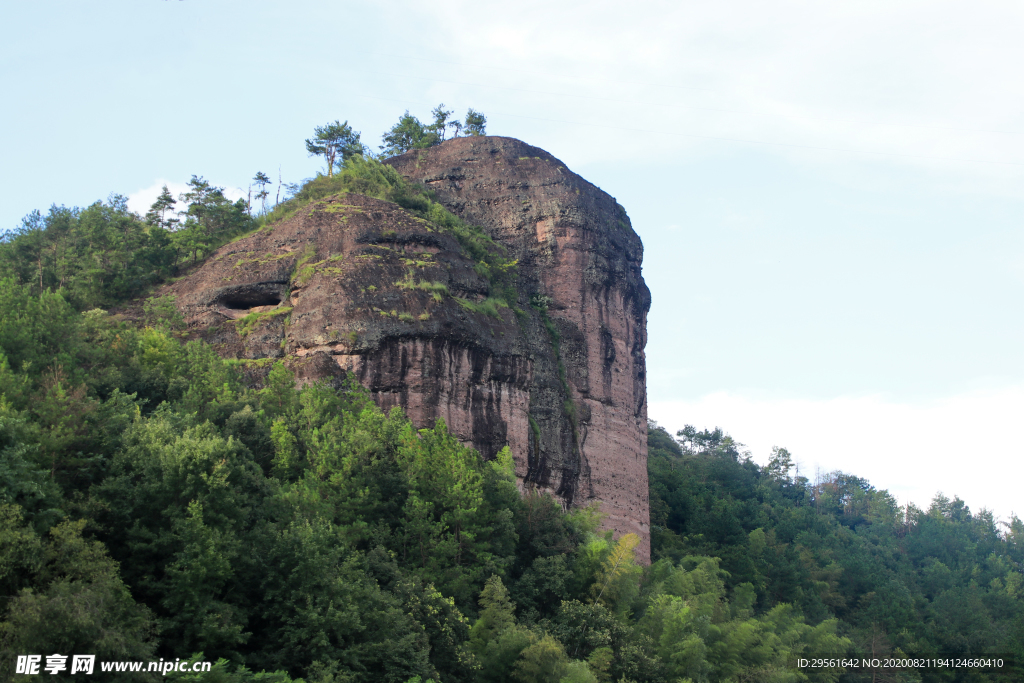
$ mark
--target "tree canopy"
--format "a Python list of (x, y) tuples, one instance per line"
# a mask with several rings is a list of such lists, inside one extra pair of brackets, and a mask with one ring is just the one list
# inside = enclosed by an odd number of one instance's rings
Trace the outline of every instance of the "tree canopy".
[[(602, 515), (593, 507), (564, 510), (559, 501), (518, 481), (508, 448), (488, 462), (462, 444), (442, 420), (418, 429), (398, 409), (382, 412), (355, 381), (299, 384), (285, 361), (228, 359), (188, 332), (173, 298), (152, 296), (152, 287), (240, 233), (284, 219), (321, 196), (351, 190), (394, 202), (454, 237), (488, 275), (494, 297), (502, 296), (516, 265), (483, 231), (468, 225), (380, 160), (352, 153), (332, 174), (305, 182), (292, 199), (256, 218), (199, 175), (177, 199), (165, 188), (143, 220), (117, 194), (83, 209), (58, 206), (31, 214), (0, 242), (0, 651), (4, 663), (26, 653), (95, 653), (100, 660), (207, 660), (216, 663), (208, 674), (171, 673), (166, 680), (240, 683), (443, 682), (468, 683), (731, 683), (769, 681), (936, 683), (1021, 680), (1024, 653), (1024, 521), (997, 522), (990, 513), (938, 494), (927, 509), (898, 505), (893, 496), (852, 474), (834, 471), (810, 480), (795, 471), (793, 454), (781, 447), (760, 467), (724, 429), (668, 431), (648, 424), (651, 566), (636, 563), (638, 536), (601, 531)], [(798, 659), (941, 657), (1000, 657), (1004, 667), (798, 667)], [(443, 104), (434, 111), (433, 133), (454, 127)], [(256, 173), (257, 199), (264, 201), (269, 177)], [(157, 681), (151, 674), (125, 674), (123, 680)]]
[(433, 123), (425, 124), (407, 111), (402, 115), (397, 123), (382, 137), (381, 156), (386, 157), (396, 156), (412, 149), (422, 149), (437, 145), (446, 139), (447, 130), (452, 129), (454, 138), (463, 133), (478, 136), (485, 134), (486, 117), (470, 108), (463, 123), (451, 118), (454, 111), (445, 109), (443, 102), (432, 110)]
[(354, 131), (347, 121), (341, 122), (337, 121), (315, 127), (313, 137), (305, 141), (306, 149), (310, 156), (324, 156), (328, 176), (332, 175), (336, 164), (342, 162), (355, 155), (364, 154), (364, 147), (360, 140), (360, 133)]

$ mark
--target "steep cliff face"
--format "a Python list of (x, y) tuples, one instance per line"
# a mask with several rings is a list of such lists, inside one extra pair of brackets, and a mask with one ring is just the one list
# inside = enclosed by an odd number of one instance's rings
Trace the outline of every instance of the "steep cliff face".
[[(646, 462), (646, 319), (651, 297), (641, 275), (642, 245), (624, 210), (613, 198), (567, 169), (556, 157), (517, 140), (497, 137), (465, 137), (422, 151), (411, 152), (388, 161), (404, 175), (433, 189), (439, 200), (458, 216), (483, 227), (518, 259), (523, 299), (547, 304), (546, 317), (560, 339), (558, 358), (552, 357), (552, 339), (539, 316), (532, 318), (526, 340), (533, 363), (533, 380), (530, 386), (530, 414), (539, 429), (526, 452), (516, 454), (523, 479), (551, 489), (576, 505), (598, 499), (611, 527), (620, 532), (637, 532), (642, 538), (641, 556), (649, 556), (649, 513)], [(564, 367), (564, 382), (560, 380), (559, 359)]]
[(471, 224), (479, 225), (518, 262), (511, 309), (488, 305), (488, 283), (461, 245), (442, 230), (390, 203), (349, 193), (315, 203), (276, 225), (219, 250), (192, 275), (170, 286), (191, 328), (216, 345), (224, 355), (253, 359), (285, 358), (303, 380), (353, 374), (383, 408), (400, 404), (414, 423), (424, 427), (442, 416), (452, 431), (488, 458), (508, 444), (522, 485), (550, 491), (572, 506), (599, 501), (610, 528), (641, 535), (640, 560), (649, 558), (644, 344), (650, 296), (640, 273), (642, 246), (623, 209), (609, 196), (570, 171), (548, 153), (510, 138), (461, 138), (388, 160), (402, 175), (434, 190), (438, 201)]
[(457, 242), (394, 204), (355, 194), (344, 194), (313, 204), (275, 226), (221, 248), (194, 273), (169, 287), (188, 323), (225, 356), (257, 361), (247, 366), (256, 378), (270, 367), (260, 359), (285, 359), (303, 381), (354, 374), (383, 409), (401, 405), (415, 424), (426, 427), (442, 416), (452, 430), (487, 456), (508, 444), (514, 449), (525, 449), (530, 370), (523, 334), (508, 308), (488, 316), (465, 307), (486, 299), (488, 285)]

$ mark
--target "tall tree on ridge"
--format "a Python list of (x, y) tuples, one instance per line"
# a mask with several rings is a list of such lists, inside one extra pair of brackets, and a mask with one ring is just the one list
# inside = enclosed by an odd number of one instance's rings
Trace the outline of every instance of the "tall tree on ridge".
[(384, 144), (380, 146), (383, 157), (396, 156), (412, 149), (423, 149), (439, 143), (441, 139), (433, 126), (424, 126), (417, 117), (410, 114), (407, 110), (398, 121), (381, 139)]
[(310, 156), (324, 156), (327, 165), (328, 177), (332, 176), (334, 167), (339, 155), (342, 162), (352, 156), (364, 153), (364, 148), (360, 140), (360, 133), (356, 132), (348, 125), (347, 121), (343, 123), (336, 120), (323, 126), (317, 126), (314, 130), (314, 137), (305, 141), (307, 151)]
[(194, 217), (197, 224), (205, 228), (209, 231), (206, 219), (210, 205), (218, 196), (222, 198), (222, 190), (213, 186), (201, 176), (193, 175), (188, 184), (189, 190), (179, 196), (179, 200), (188, 205), (186, 212), (190, 217)]
[(434, 117), (434, 123), (426, 127), (426, 129), (435, 133), (439, 139), (436, 145), (445, 140), (445, 129), (452, 126), (448, 120), (455, 111), (449, 110), (445, 110), (443, 102), (433, 109), (431, 113)]
[(157, 198), (150, 208), (145, 217), (147, 222), (152, 225), (158, 225), (168, 230), (173, 230), (179, 219), (175, 218), (166, 219), (166, 215), (168, 211), (173, 209), (177, 203), (166, 184), (162, 188), (161, 194)]
[(269, 195), (267, 187), (271, 182), (271, 178), (261, 171), (259, 171), (254, 176), (253, 181), (258, 187), (259, 189), (256, 195), (256, 199), (261, 201), (261, 213), (266, 215), (266, 201)]
[(467, 135), (477, 136), (481, 136), (485, 135), (486, 119), (485, 115), (470, 108), (467, 113), (465, 120), (465, 128)]
[(450, 128), (454, 130), (454, 137), (458, 137), (464, 132), (469, 135), (479, 136), (485, 134), (486, 118), (483, 114), (470, 108), (463, 123), (457, 120), (449, 120), (454, 112), (446, 109), (443, 103), (433, 109), (431, 113), (434, 118), (433, 123), (425, 124), (407, 111), (401, 116), (399, 120), (383, 137), (382, 156), (387, 157), (399, 155), (413, 149), (423, 149), (437, 145), (443, 142), (446, 136), (446, 129)]

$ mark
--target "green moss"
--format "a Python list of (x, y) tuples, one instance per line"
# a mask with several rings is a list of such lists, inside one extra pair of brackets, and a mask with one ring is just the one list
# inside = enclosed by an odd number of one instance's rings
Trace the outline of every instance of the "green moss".
[(559, 380), (566, 398), (563, 403), (564, 414), (569, 418), (573, 433), (574, 443), (578, 445), (579, 441), (578, 437), (577, 414), (575, 404), (572, 399), (571, 389), (568, 384), (565, 367), (560, 355), (560, 335), (555, 325), (548, 316), (546, 309), (538, 309), (541, 320), (551, 339), (553, 355), (556, 361)]
[(402, 280), (396, 281), (393, 284), (400, 289), (409, 290), (417, 288), (415, 279), (410, 271)]
[(397, 317), (400, 320), (408, 322), (412, 322), (416, 319), (411, 313), (405, 312), (400, 312)]
[(533, 447), (532, 452), (533, 458), (529, 458), (531, 451), (528, 451), (528, 458), (534, 462), (530, 463), (532, 467), (538, 457), (539, 459), (540, 451), (541, 431), (539, 425), (536, 421), (533, 416), (528, 413), (528, 420), (533, 439)]
[(315, 271), (312, 265), (308, 264), (315, 255), (315, 248), (311, 243), (307, 243), (295, 264), (290, 278), (291, 282), (303, 286), (307, 283)]
[(420, 290), (429, 292), (433, 294), (433, 298), (437, 301), (441, 301), (444, 295), (448, 293), (448, 289), (445, 283), (437, 281), (429, 281), (423, 280), (417, 281), (412, 272), (413, 271), (409, 271), (404, 279), (395, 282), (394, 285), (404, 290)]
[[(279, 260), (293, 256), (292, 251), (279, 254), (272, 254), (254, 258), (243, 258), (238, 260), (233, 267), (236, 269), (244, 264), (253, 263), (263, 265), (272, 261)], [(244, 252), (249, 255), (255, 252)]]
[(276, 360), (272, 358), (261, 358), (257, 359), (229, 359), (226, 361), (230, 364), (234, 364), (241, 365), (245, 367), (256, 367), (260, 368), (272, 365)]
[[(434, 228), (454, 237), (471, 260), (484, 266), (478, 270), (492, 285), (492, 296), (512, 300), (511, 292), (515, 274), (516, 262), (507, 258), (505, 249), (499, 245), (480, 227), (470, 225), (437, 203), (431, 190), (408, 181), (392, 167), (375, 160), (356, 156), (346, 161), (343, 169), (333, 177), (319, 176), (305, 184), (294, 197), (276, 208), (267, 218), (267, 223), (271, 224), (285, 219), (303, 207), (329, 196), (349, 192), (361, 194), (397, 204)], [(392, 229), (383, 232), (385, 239), (393, 239), (396, 235)], [(341, 211), (345, 205), (335, 203), (322, 205), (339, 207), (330, 211)]]
[(489, 297), (482, 301), (478, 302), (473, 302), (460, 297), (454, 297), (457, 302), (464, 308), (473, 312), (487, 315), (502, 320), (500, 309), (504, 308), (508, 308), (508, 304), (502, 299), (493, 297)]
[(317, 205), (314, 210), (316, 211), (328, 213), (365, 213), (365, 210), (361, 207), (355, 205), (338, 202), (328, 202)]
[(299, 286), (305, 286), (316, 272), (328, 276), (340, 276), (344, 274), (344, 269), (340, 267), (324, 265), (338, 260), (343, 257), (333, 257), (314, 263), (308, 263), (298, 268), (293, 276), (293, 282)]
[(540, 293), (533, 293), (530, 298), (530, 305), (539, 311), (546, 312), (553, 301), (551, 297)]
[(306, 265), (299, 269), (298, 270), (293, 278), (294, 283), (301, 287), (306, 285), (312, 277), (315, 272), (315, 268), (311, 265)]
[(236, 321), (236, 332), (242, 337), (247, 336), (262, 320), (267, 319), (281, 315), (287, 315), (292, 309), (292, 307), (281, 307), (270, 310), (251, 313)]
[(254, 235), (258, 233), (266, 227), (266, 224), (263, 224), (248, 232), (239, 235), (229, 240), (226, 244), (231, 244), (246, 238)]

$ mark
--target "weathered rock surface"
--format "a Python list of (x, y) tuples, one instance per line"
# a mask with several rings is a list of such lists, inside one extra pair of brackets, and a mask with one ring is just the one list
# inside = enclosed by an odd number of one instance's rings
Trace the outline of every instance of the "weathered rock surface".
[(479, 311), (489, 286), (455, 239), (393, 204), (352, 193), (320, 201), (271, 227), (220, 249), (194, 273), (169, 287), (190, 326), (228, 356), (255, 360), (285, 358), (303, 380), (353, 374), (383, 408), (400, 404), (414, 424), (426, 427), (442, 416), (452, 431), (488, 458), (508, 444), (522, 485), (551, 491), (569, 506), (599, 501), (610, 529), (641, 535), (640, 560), (649, 559), (649, 516), (646, 465), (646, 402), (644, 349), (650, 296), (641, 276), (642, 244), (616, 200), (576, 175), (548, 153), (507, 137), (460, 138), (387, 161), (405, 176), (434, 190), (438, 201), (470, 223), (481, 226), (518, 261), (516, 312), (508, 308)]
[[(642, 245), (624, 210), (612, 197), (572, 172), (547, 152), (510, 138), (467, 136), (421, 152), (411, 152), (388, 161), (405, 176), (428, 186), (449, 210), (471, 223), (482, 226), (518, 260), (521, 295), (550, 298), (547, 315), (558, 331), (567, 387), (562, 387), (550, 350), (550, 338), (534, 326), (525, 337), (533, 363), (533, 381), (530, 386), (530, 413), (541, 430), (525, 455), (516, 452), (522, 478), (549, 488), (576, 505), (598, 500), (616, 532), (636, 532), (641, 538), (640, 557), (649, 558), (649, 516), (646, 433), (646, 319), (651, 297), (641, 275)], [(575, 439), (571, 416), (566, 416), (565, 397), (575, 406)]]

